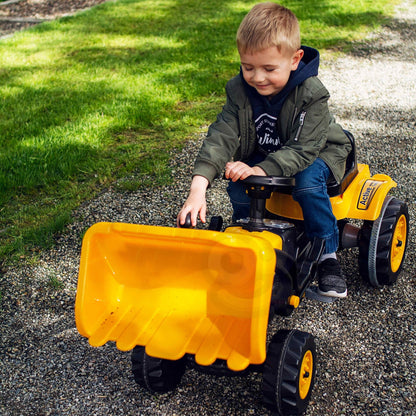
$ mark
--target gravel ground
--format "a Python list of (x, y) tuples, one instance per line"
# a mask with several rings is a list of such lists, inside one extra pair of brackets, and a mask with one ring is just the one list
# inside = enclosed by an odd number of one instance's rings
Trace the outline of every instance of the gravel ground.
[[(186, 195), (191, 165), (203, 134), (201, 130), (181, 154), (172, 156), (173, 185), (151, 190), (120, 194), (111, 188), (75, 212), (76, 221), (57, 240), (56, 247), (29, 259), (23, 259), (19, 267), (3, 270), (0, 279), (1, 300), (0, 307), (0, 415), (268, 415), (261, 402), (260, 375), (252, 374), (246, 377), (227, 378), (204, 375), (191, 370), (187, 371), (178, 390), (171, 393), (155, 396), (137, 387), (131, 375), (129, 353), (118, 351), (112, 342), (101, 348), (92, 348), (77, 332), (74, 321), (74, 303), (82, 232), (97, 221), (116, 221), (173, 226), (177, 212)], [(292, 317), (275, 319), (272, 328), (298, 328), (316, 335), (318, 350), (317, 380), (307, 415), (416, 415), (416, 350), (415, 237), (411, 236), (403, 272), (395, 286), (375, 290), (362, 282), (358, 274), (356, 249), (340, 252), (340, 258), (348, 278), (349, 294), (347, 299), (325, 304), (306, 299)], [(416, 29), (416, 9), (409, 3), (404, 3), (398, 10), (396, 19), (344, 57), (322, 63), (320, 77), (332, 93), (331, 107), (340, 122), (356, 136), (360, 161), (369, 164), (372, 172), (388, 174), (399, 183), (393, 194), (408, 202), (413, 231), (416, 205), (416, 154), (414, 141), (416, 121), (416, 70), (415, 63)], [(229, 221), (230, 210), (224, 195), (224, 183), (218, 182), (209, 193), (210, 213), (223, 215)]]

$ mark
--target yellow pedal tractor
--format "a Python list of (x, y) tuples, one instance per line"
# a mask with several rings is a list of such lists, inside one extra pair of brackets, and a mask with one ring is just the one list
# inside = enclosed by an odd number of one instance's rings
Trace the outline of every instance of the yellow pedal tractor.
[[(306, 296), (321, 300), (312, 283), (316, 276), (317, 262), (324, 248), (323, 240), (307, 241), (302, 228), (302, 211), (290, 195), (295, 181), (291, 178), (252, 176), (244, 181), (251, 199), (250, 218), (228, 227), (222, 232), (221, 217), (213, 217), (208, 230), (176, 228), (118, 223), (97, 223), (88, 230), (83, 241), (75, 310), (78, 331), (95, 347), (114, 340), (119, 350), (132, 350), (132, 372), (137, 383), (152, 392), (162, 392), (176, 389), (187, 366), (213, 374), (234, 375), (253, 370), (263, 372), (262, 390), (266, 406), (281, 415), (301, 414), (308, 405), (315, 379), (316, 349), (312, 334), (296, 330), (281, 330), (272, 336), (266, 349), (266, 338), (270, 316), (274, 314), (288, 316)], [(357, 164), (353, 137), (348, 133), (353, 145), (342, 184), (328, 184), (333, 210), (339, 224), (341, 248), (359, 247), (359, 268), (362, 275), (372, 286), (379, 287), (394, 283), (402, 267), (408, 239), (408, 212), (406, 203), (386, 194), (396, 185), (390, 177), (378, 174), (371, 177), (368, 165)]]

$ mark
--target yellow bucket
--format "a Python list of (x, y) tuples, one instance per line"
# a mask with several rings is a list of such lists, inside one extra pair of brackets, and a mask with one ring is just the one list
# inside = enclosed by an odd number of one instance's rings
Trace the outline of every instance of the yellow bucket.
[(87, 337), (92, 346), (100, 346), (109, 341), (115, 341), (119, 350), (129, 350), (138, 345), (143, 345), (150, 356), (174, 360), (180, 359), (185, 353), (194, 354), (197, 363), (208, 366), (218, 358), (226, 360), (230, 369), (237, 371), (245, 369), (249, 364), (261, 364), (265, 360), (266, 336), (276, 257), (270, 238), (263, 238), (261, 233), (242, 232), (238, 229), (223, 233), (212, 231), (116, 223), (97, 223), (88, 230), (83, 241), (75, 310), (77, 327), (81, 335)]

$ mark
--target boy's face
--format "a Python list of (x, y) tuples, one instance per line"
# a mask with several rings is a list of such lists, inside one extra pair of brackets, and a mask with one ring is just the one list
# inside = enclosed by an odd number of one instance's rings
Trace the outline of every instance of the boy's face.
[(303, 56), (304, 51), (300, 49), (293, 54), (279, 50), (274, 46), (260, 51), (246, 53), (240, 53), (241, 64), (244, 78), (247, 83), (256, 89), (258, 93), (264, 96), (273, 96), (279, 93), (288, 82), (291, 71), (296, 70)]

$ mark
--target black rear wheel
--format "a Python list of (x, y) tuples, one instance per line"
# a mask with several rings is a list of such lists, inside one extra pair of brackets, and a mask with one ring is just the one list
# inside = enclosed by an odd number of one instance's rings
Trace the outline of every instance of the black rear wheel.
[(316, 348), (313, 336), (308, 333), (295, 330), (280, 330), (273, 337), (268, 348), (267, 356), (264, 367), (263, 378), (263, 393), (265, 405), (270, 409), (280, 415), (300, 415), (305, 411), (309, 403), (315, 379), (316, 367)]
[(149, 356), (145, 351), (144, 346), (136, 346), (133, 350), (131, 357), (132, 363), (132, 370), (135, 381), (141, 386), (152, 392), (166, 392), (174, 390), (178, 386), (185, 371), (186, 365), (186, 357), (176, 361), (161, 359)]
[(374, 222), (366, 221), (363, 225), (360, 235), (359, 244), (359, 261), (360, 275), (372, 285), (376, 287), (393, 284), (396, 280), (402, 268), (408, 242), (409, 223), (408, 208), (405, 202), (389, 196), (386, 200), (382, 208), (380, 215)]

